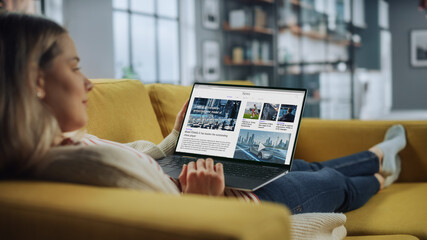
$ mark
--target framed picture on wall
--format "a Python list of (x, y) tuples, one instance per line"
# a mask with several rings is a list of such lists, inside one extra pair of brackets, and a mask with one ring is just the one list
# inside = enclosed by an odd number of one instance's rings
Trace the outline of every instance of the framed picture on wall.
[(411, 64), (412, 67), (427, 67), (427, 29), (422, 29), (424, 30), (412, 30), (410, 34), (410, 38)]
[(203, 25), (205, 28), (214, 30), (219, 29), (219, 1), (217, 0), (204, 0), (203, 3), (203, 15), (202, 17)]

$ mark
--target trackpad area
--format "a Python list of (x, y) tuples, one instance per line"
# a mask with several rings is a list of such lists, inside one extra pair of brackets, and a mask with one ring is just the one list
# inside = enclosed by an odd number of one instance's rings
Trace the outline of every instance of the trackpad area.
[(265, 182), (265, 181), (260, 180), (250, 179), (242, 177), (232, 176), (225, 176), (225, 183), (226, 187), (242, 189), (252, 190), (254, 189)]

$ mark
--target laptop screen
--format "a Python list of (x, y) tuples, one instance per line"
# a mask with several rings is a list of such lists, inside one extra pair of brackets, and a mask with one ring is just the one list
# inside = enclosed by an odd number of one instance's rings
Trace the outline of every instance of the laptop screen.
[(305, 98), (306, 91), (302, 89), (280, 89), (240, 86), (233, 86), (210, 84), (196, 84), (194, 86), (175, 151), (179, 153), (185, 153), (206, 155), (251, 161), (264, 162), (289, 165), (292, 157)]

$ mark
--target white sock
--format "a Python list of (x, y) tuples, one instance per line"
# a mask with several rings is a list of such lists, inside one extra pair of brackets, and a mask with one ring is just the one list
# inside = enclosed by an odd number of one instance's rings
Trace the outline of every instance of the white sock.
[(385, 177), (393, 175), (393, 177), (396, 180), (400, 172), (400, 159), (397, 155), (406, 145), (406, 141), (405, 130), (402, 125), (394, 125), (387, 130), (384, 141), (374, 146), (380, 149), (383, 153), (382, 171), (380, 173)]
[(396, 172), (389, 176), (385, 177), (383, 185), (384, 187), (385, 188), (389, 186), (397, 180), (399, 176), (401, 169), (401, 160), (399, 156), (397, 154), (396, 159)]

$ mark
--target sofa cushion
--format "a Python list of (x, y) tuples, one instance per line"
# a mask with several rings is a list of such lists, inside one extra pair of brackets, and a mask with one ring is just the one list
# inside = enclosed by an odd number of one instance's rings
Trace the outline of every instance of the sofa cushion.
[(142, 83), (136, 80), (123, 80), (101, 79), (92, 80), (94, 84), (94, 88), (89, 94), (88, 111), (89, 121), (87, 127), (88, 133), (95, 135), (101, 138), (123, 143), (138, 140), (148, 140), (159, 144), (163, 138), (155, 113), (150, 103), (150, 99), (147, 91)]
[(347, 219), (346, 227), (349, 235), (354, 235), (358, 236), (363, 235), (390, 234), (406, 234), (415, 236), (421, 239), (427, 239), (427, 205), (425, 204), (427, 197), (427, 183), (397, 183), (381, 191), (369, 200), (362, 208), (346, 213)]
[[(165, 137), (172, 131), (175, 122), (176, 116), (190, 95), (192, 90), (192, 86), (186, 86), (167, 84), (147, 84), (146, 87), (149, 93), (150, 99), (157, 116), (158, 121), (162, 130), (163, 136)], [(253, 85), (253, 83), (249, 81), (223, 81), (214, 83), (222, 84), (247, 85)]]
[(149, 93), (152, 105), (157, 117), (157, 119), (164, 137), (166, 137), (172, 130), (174, 126), (176, 116), (181, 109), (184, 104), (189, 97), (193, 86), (186, 86), (167, 84), (147, 84), (146, 87)]

